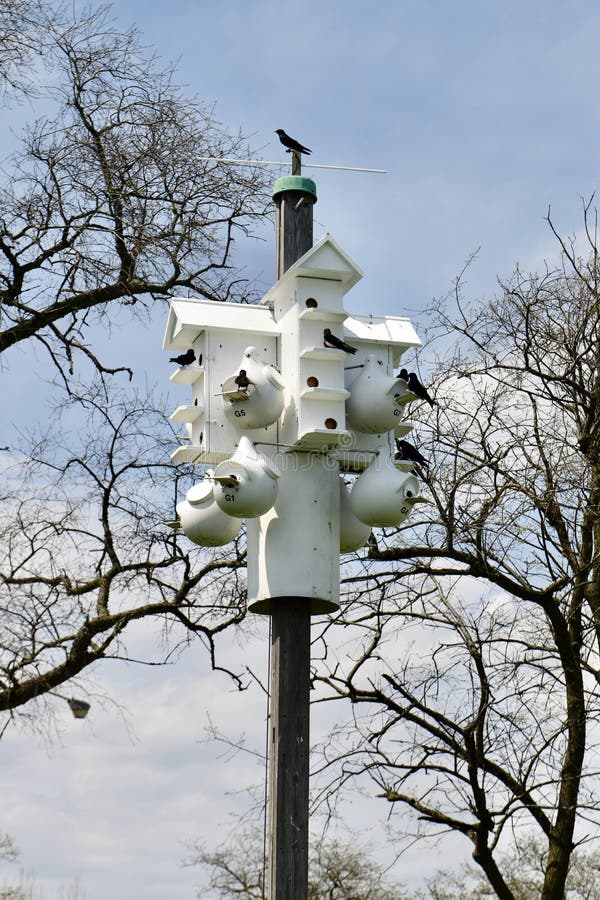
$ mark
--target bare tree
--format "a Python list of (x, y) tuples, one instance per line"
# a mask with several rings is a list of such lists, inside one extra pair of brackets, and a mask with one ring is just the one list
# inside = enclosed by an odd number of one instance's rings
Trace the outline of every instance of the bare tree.
[[(203, 552), (175, 535), (164, 523), (174, 518), (174, 494), (179, 483), (189, 486), (190, 470), (167, 462), (175, 440), (159, 403), (109, 386), (106, 376), (122, 370), (132, 375), (129, 358), (114, 368), (106, 367), (94, 342), (118, 305), (139, 322), (173, 293), (190, 293), (217, 301), (249, 299), (250, 289), (231, 259), (236, 234), (251, 235), (261, 222), (269, 199), (262, 169), (200, 160), (204, 157), (249, 157), (245, 138), (228, 133), (215, 118), (211, 107), (187, 96), (174, 82), (174, 72), (145, 48), (135, 29), (124, 32), (113, 26), (108, 5), (89, 8), (75, 16), (72, 4), (42, 0), (0, 0), (0, 79), (9, 101), (25, 95), (37, 112), (0, 174), (0, 354), (14, 347), (44, 346), (57, 375), (58, 408), (48, 429), (1, 448), (3, 516), (0, 528), (0, 709), (28, 716), (33, 725), (40, 720), (40, 704), (25, 706), (79, 675), (98, 658), (127, 657), (126, 626), (140, 618), (157, 617), (174, 636), (170, 644), (200, 636), (216, 668), (215, 636), (245, 615), (242, 542), (224, 551)], [(91, 369), (98, 377), (91, 386), (78, 380)], [(88, 366), (75, 370), (78, 355)]]
[[(349, 842), (317, 842), (312, 848), (309, 861), (308, 900), (401, 900), (405, 894), (400, 886), (389, 881), (371, 857), (371, 850), (367, 847), (357, 847)], [(218, 898), (222, 900), (237, 897), (253, 900), (266, 900), (264, 856), (260, 829), (245, 830), (218, 850), (211, 850), (199, 843), (192, 846), (192, 856), (186, 864), (200, 867), (208, 872), (209, 878), (208, 884), (198, 896)]]
[[(516, 897), (501, 853), (527, 827), (546, 850), (540, 897), (550, 900), (563, 896), (574, 847), (598, 835), (597, 774), (600, 601), (599, 597), (600, 481), (600, 313), (595, 215), (588, 203), (584, 208), (585, 259), (578, 258), (573, 242), (560, 238), (561, 265), (536, 276), (516, 270), (491, 302), (465, 303), (459, 278), (453, 298), (434, 305), (435, 333), (444, 348), (433, 387), (438, 402), (431, 414), (419, 411), (421, 450), (429, 458), (428, 495), (431, 501), (397, 530), (389, 530), (357, 572), (356, 562), (347, 574), (348, 603), (336, 622), (326, 624), (315, 646), (329, 645), (314, 679), (354, 705), (355, 725), (324, 746), (320, 798), (332, 799), (341, 786), (372, 778), (379, 796), (409, 818), (403, 829), (421, 836), (457, 832), (470, 840), (474, 858), (497, 897)], [(344, 648), (354, 634), (354, 650), (334, 658), (334, 628), (345, 627)]]
[[(269, 198), (261, 168), (204, 161), (200, 157), (247, 157), (250, 152), (242, 135), (232, 136), (215, 120), (211, 107), (189, 98), (175, 84), (173, 70), (148, 53), (134, 29), (123, 33), (114, 28), (106, 5), (74, 19), (67, 5), (0, 0), (0, 21), (12, 23), (5, 40), (21, 30), (44, 49), (36, 93), (41, 104), (39, 117), (29, 125), (16, 151), (3, 168), (0, 187), (0, 353), (31, 338), (43, 345), (68, 384), (75, 352), (84, 353), (96, 367), (103, 367), (90, 345), (90, 326), (107, 315), (112, 303), (127, 304), (139, 316), (156, 300), (183, 291), (220, 301), (247, 297), (247, 283), (233, 267), (231, 253), (236, 233), (247, 235), (264, 215)], [(3, 57), (0, 45), (0, 75), (22, 70), (33, 50), (14, 38)]]
[(43, 60), (44, 29), (40, 27), (42, 22), (59, 19), (58, 9), (44, 10), (40, 0), (4, 0), (0, 5), (0, 88), (7, 94), (35, 90), (30, 71), (35, 68), (35, 60)]
[[(239, 622), (245, 615), (244, 549), (241, 541), (211, 552), (195, 548), (166, 524), (174, 518), (174, 495), (179, 480), (189, 487), (191, 475), (184, 467), (175, 468), (168, 460), (167, 447), (175, 440), (160, 407), (152, 407), (147, 397), (136, 397), (116, 391), (112, 397), (101, 379), (94, 389), (77, 390), (72, 380), (70, 394), (46, 433), (24, 437), (23, 448), (4, 469), (3, 515), (0, 527), (0, 709), (13, 711), (78, 675), (98, 659), (128, 658), (125, 630), (130, 623), (146, 617), (161, 619), (170, 633), (164, 658), (180, 643), (188, 642), (195, 635), (204, 643), (214, 667), (218, 666), (215, 654), (215, 639), (224, 629)], [(35, 719), (40, 710), (33, 708), (29, 714)]]
[[(511, 852), (501, 853), (501, 865), (511, 890), (516, 900), (530, 900), (541, 895), (547, 862), (547, 850), (541, 842), (527, 835)], [(481, 871), (465, 865), (459, 873), (441, 870), (428, 880), (428, 890), (416, 892), (418, 900), (461, 900), (466, 897), (473, 898), (490, 897), (490, 885)], [(600, 855), (597, 850), (590, 852), (573, 852), (565, 890), (568, 900), (595, 900), (600, 894)]]

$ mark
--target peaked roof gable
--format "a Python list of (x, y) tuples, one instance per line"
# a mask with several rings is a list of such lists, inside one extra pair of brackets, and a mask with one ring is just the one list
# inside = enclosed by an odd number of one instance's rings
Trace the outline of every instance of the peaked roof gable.
[(313, 277), (342, 282), (343, 293), (348, 292), (363, 276), (363, 272), (341, 248), (328, 232), (291, 266), (261, 300), (261, 304), (269, 304), (274, 298), (274, 294), (291, 280), (297, 277)]

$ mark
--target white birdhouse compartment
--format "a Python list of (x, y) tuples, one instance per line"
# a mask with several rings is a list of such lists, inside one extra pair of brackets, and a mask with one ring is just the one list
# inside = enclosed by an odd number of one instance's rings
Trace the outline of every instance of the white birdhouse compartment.
[(388, 374), (388, 352), (382, 359), (382, 354), (370, 353), (367, 357), (363, 367), (358, 375), (350, 384), (350, 395), (345, 406), (349, 424), (357, 431), (368, 434), (382, 434), (395, 428), (402, 416), (402, 407), (399, 402), (407, 392), (406, 382)]
[(236, 538), (241, 528), (241, 520), (233, 518), (222, 511), (215, 501), (212, 483), (205, 481), (194, 486), (188, 490), (185, 500), (177, 504), (176, 510), (183, 532), (187, 538), (198, 545), (210, 547), (221, 546), (228, 543)]
[(343, 308), (343, 301), (344, 289), (342, 283), (337, 280), (309, 277), (298, 277), (296, 283), (296, 295), (301, 318), (313, 318), (317, 319), (325, 315), (330, 322), (339, 317), (342, 321), (347, 315)]
[(300, 359), (299, 393), (301, 397), (305, 390), (320, 388), (324, 390), (335, 391), (346, 398), (350, 395), (344, 384), (344, 370), (342, 365), (331, 365), (330, 360), (325, 360), (309, 357)]
[[(350, 394), (344, 385), (344, 364), (348, 356), (344, 351), (324, 347), (323, 342), (324, 323), (332, 324), (332, 313), (325, 313), (316, 321), (307, 321), (303, 311), (300, 315), (300, 346), (298, 380), (298, 407), (298, 442), (300, 446), (318, 450), (334, 448), (347, 438), (345, 410), (345, 402)], [(338, 331), (341, 335), (342, 328), (340, 319)]]
[(322, 450), (335, 448), (349, 439), (349, 435), (345, 427), (345, 412), (344, 405), (347, 392), (319, 387), (303, 390), (299, 399), (298, 417), (298, 445), (307, 449)]
[(275, 368), (263, 361), (255, 347), (246, 347), (238, 370), (223, 382), (221, 396), (223, 400), (225, 417), (235, 426), (243, 430), (269, 427), (278, 420), (284, 408), (284, 382)]
[[(203, 334), (194, 341), (186, 353), (193, 353), (195, 360), (185, 365), (181, 365), (171, 374), (170, 379), (171, 383), (191, 386), (192, 394), (191, 401), (177, 407), (170, 417), (171, 422), (184, 424), (186, 435), (180, 435), (181, 446), (177, 452), (179, 461), (183, 461), (183, 457), (189, 460), (189, 452), (191, 447), (198, 447), (202, 444), (203, 426), (203, 419), (205, 414), (204, 381), (205, 372), (204, 363), (206, 348)], [(181, 358), (186, 354), (177, 354)]]
[(407, 518), (420, 495), (420, 482), (414, 475), (401, 471), (396, 467), (387, 447), (382, 445), (378, 450), (373, 461), (365, 471), (358, 477), (353, 486), (350, 499), (353, 512), (364, 524), (381, 527), (398, 525)]
[(222, 511), (228, 515), (241, 518), (252, 518), (263, 515), (274, 505), (277, 495), (277, 483), (280, 473), (276, 466), (257, 451), (251, 441), (243, 436), (233, 457), (220, 463), (209, 478), (214, 484), (214, 493), (216, 502)]
[(185, 441), (172, 455), (173, 461), (215, 465), (230, 457), (234, 451), (244, 430), (251, 427), (261, 427), (261, 438), (268, 442), (277, 443), (277, 409), (265, 418), (275, 417), (275, 423), (267, 426), (255, 425), (262, 420), (257, 416), (252, 426), (242, 423), (244, 419), (252, 418), (246, 409), (247, 415), (229, 420), (225, 414), (225, 401), (222, 395), (224, 386), (231, 375), (235, 380), (241, 368), (250, 367), (241, 364), (234, 373), (233, 366), (251, 346), (255, 348), (261, 366), (270, 366), (264, 377), (265, 384), (279, 376), (273, 367), (277, 365), (279, 332), (270, 308), (246, 304), (220, 303), (189, 298), (172, 300), (163, 346), (174, 355), (193, 346), (197, 356), (202, 352), (202, 366), (198, 366), (197, 361), (183, 374), (175, 373), (172, 380), (191, 385), (191, 400), (174, 412), (173, 420), (185, 422), (191, 419), (192, 431), (191, 440)]

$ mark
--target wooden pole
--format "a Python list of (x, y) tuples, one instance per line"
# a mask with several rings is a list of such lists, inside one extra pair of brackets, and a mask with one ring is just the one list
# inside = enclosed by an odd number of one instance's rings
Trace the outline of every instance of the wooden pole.
[[(276, 195), (277, 213), (276, 242), (276, 257), (277, 279), (281, 277), (293, 263), (307, 252), (313, 246), (313, 207), (316, 197), (313, 193), (302, 188), (302, 181), (299, 187), (290, 190), (284, 189)], [(301, 176), (300, 154), (293, 152), (292, 156), (293, 176)]]
[[(269, 900), (308, 900), (308, 840), (309, 758), (310, 620), (310, 603), (309, 599), (290, 596), (273, 598), (271, 602), (270, 741), (269, 751), (270, 859), (270, 879)], [(312, 207), (316, 197), (301, 190), (285, 190), (277, 196), (277, 256), (278, 278), (313, 245)], [(293, 154), (293, 173), (300, 176), (300, 155)]]
[(306, 598), (278, 598), (273, 600), (271, 639), (270, 711), (270, 900), (306, 900), (308, 889), (308, 827), (309, 765), (310, 609)]

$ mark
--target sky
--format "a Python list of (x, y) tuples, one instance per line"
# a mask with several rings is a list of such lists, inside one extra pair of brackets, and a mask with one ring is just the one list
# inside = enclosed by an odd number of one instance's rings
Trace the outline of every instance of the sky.
[[(120, 0), (114, 14), (121, 25), (137, 24), (146, 42), (166, 60), (178, 60), (178, 81), (215, 108), (215, 117), (231, 130), (246, 132), (263, 159), (286, 160), (274, 131), (279, 126), (313, 150), (313, 163), (386, 169), (386, 175), (304, 169), (316, 181), (315, 240), (328, 231), (365, 274), (345, 299), (348, 312), (411, 316), (418, 329), (431, 298), (446, 295), (468, 256), (480, 249), (467, 277), (467, 296), (491, 296), (517, 260), (526, 271), (556, 259), (556, 246), (545, 220), (548, 210), (563, 235), (581, 229), (581, 204), (598, 188), (600, 125), (598, 109), (600, 10), (593, 0), (470, 2), (433, 0), (309, 0), (293, 4), (284, 0), (176, 0)], [(212, 845), (225, 838), (251, 803), (245, 788), (262, 783), (263, 765), (252, 752), (229, 756), (223, 746), (204, 740), (210, 720), (233, 739), (244, 731), (249, 747), (260, 752), (264, 739), (265, 697), (258, 687), (238, 694), (224, 676), (210, 672), (203, 651), (194, 644), (167, 669), (106, 662), (91, 674), (98, 694), (86, 721), (73, 720), (66, 705), (55, 702), (56, 723), (47, 732), (9, 731), (0, 743), (3, 807), (0, 830), (10, 830), (22, 852), (22, 864), (45, 898), (67, 897), (66, 888), (78, 878), (85, 900), (188, 899), (201, 879), (198, 870), (182, 867), (188, 841), (201, 838)], [(13, 353), (3, 373), (2, 439), (33, 413), (43, 415), (45, 362), (26, 349)], [(134, 363), (136, 378), (167, 386), (168, 372), (161, 349), (165, 318), (156, 318), (133, 348), (120, 338), (110, 344), (116, 364)], [(359, 796), (346, 812), (347, 826), (383, 845), (387, 811), (369, 796)], [(266, 228), (263, 240), (240, 249), (248, 272), (266, 292), (274, 280), (273, 232)], [(253, 626), (246, 642), (224, 646), (225, 657), (266, 670), (266, 634), (263, 620)], [(418, 886), (423, 873), (421, 849), (405, 853), (392, 874), (409, 885)], [(439, 864), (468, 855), (468, 847), (451, 843), (439, 849)], [(148, 624), (133, 637), (141, 653), (159, 639)], [(316, 737), (327, 728), (326, 714), (317, 712), (314, 723)], [(1, 864), (0, 882), (19, 869)]]

